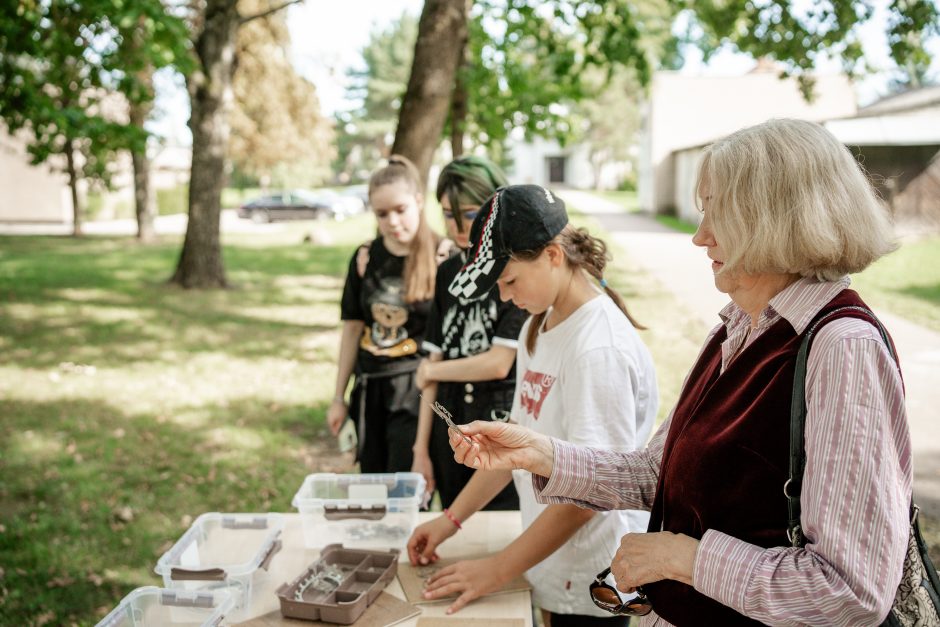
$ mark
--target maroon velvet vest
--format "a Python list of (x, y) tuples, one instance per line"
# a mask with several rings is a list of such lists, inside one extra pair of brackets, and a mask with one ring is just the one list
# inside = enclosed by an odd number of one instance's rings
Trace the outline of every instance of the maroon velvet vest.
[[(789, 322), (782, 318), (740, 352), (721, 375), (721, 342), (726, 339), (726, 329), (720, 329), (707, 345), (691, 373), (674, 412), (664, 449), (662, 466), (648, 530), (682, 533), (700, 540), (706, 530), (713, 529), (761, 547), (789, 546), (786, 534), (788, 511), (783, 486), (788, 476), (789, 452), (789, 416), (796, 355), (802, 338), (796, 334)], [(756, 625), (761, 624), (679, 582), (666, 580), (643, 586), (657, 614), (675, 625)], [(815, 321), (834, 309), (850, 305), (866, 306), (853, 290), (844, 290), (818, 312)], [(841, 312), (834, 317), (867, 317), (855, 312)]]

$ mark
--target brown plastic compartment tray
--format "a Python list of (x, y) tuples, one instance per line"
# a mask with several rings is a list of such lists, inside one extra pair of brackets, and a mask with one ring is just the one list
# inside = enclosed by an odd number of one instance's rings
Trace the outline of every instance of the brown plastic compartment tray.
[[(396, 575), (400, 551), (396, 549), (382, 550), (347, 549), (340, 544), (333, 544), (323, 547), (319, 558), (294, 580), (279, 587), (277, 591), (282, 617), (350, 625), (355, 622), (375, 600)], [(342, 581), (332, 591), (322, 591), (310, 586), (304, 587), (304, 583), (329, 565), (342, 572)]]

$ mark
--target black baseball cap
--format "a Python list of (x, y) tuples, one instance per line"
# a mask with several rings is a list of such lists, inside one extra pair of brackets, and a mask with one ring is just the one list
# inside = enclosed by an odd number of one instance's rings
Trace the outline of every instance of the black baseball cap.
[(563, 201), (545, 188), (535, 185), (511, 185), (499, 189), (481, 208), (472, 225), (469, 239), (471, 243), (467, 263), (453, 280), (448, 289), (453, 296), (471, 299), (482, 297), (493, 287), (514, 252), (536, 250), (548, 244), (568, 223), (568, 216)]

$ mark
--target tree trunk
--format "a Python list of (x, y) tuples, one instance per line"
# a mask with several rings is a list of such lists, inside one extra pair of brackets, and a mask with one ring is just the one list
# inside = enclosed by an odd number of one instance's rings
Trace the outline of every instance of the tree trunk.
[(139, 152), (135, 151), (132, 155), (134, 174), (136, 216), (138, 229), (137, 236), (138, 242), (147, 243), (154, 241), (156, 233), (154, 223), (156, 211), (154, 194), (150, 184), (150, 162), (145, 150)]
[(451, 104), (451, 141), (452, 155), (455, 159), (463, 155), (464, 149), (464, 141), (468, 111), (468, 95), (465, 77), (460, 70), (466, 68), (470, 62), (467, 56), (467, 40), (465, 38), (461, 54), (462, 64), (458, 69)]
[(605, 161), (602, 154), (593, 153), (589, 158), (589, 161), (591, 165), (594, 181), (594, 189), (601, 192), (601, 179), (602, 169)]
[(227, 115), (232, 99), (232, 81), (235, 64), (235, 42), (239, 19), (235, 0), (209, 0), (206, 7), (204, 27), (195, 43), (195, 51), (200, 65), (188, 80), (191, 103), (192, 165), (189, 192), (189, 219), (183, 246), (176, 271), (170, 281), (187, 288), (214, 288), (227, 286), (223, 263), (220, 240), (221, 193), (225, 174), (224, 169), (229, 130)]
[(81, 207), (79, 203), (78, 182), (78, 177), (75, 166), (73, 145), (71, 139), (67, 139), (65, 153), (66, 158), (67, 172), (69, 179), (70, 189), (73, 206), (73, 236), (77, 237), (82, 236)]
[[(145, 244), (155, 239), (154, 219), (156, 214), (154, 193), (150, 185), (150, 163), (145, 144), (142, 151), (132, 150), (132, 158), (134, 174), (135, 202), (137, 225), (138, 229), (137, 240)], [(130, 104), (130, 124), (137, 127), (142, 128), (153, 106), (149, 103)]]
[(405, 155), (413, 161), (426, 182), (435, 150), (440, 142), (452, 96), (457, 69), (468, 37), (468, 19), (471, 0), (425, 0), (420, 20), (412, 68), (406, 92), (402, 104), (392, 153)]

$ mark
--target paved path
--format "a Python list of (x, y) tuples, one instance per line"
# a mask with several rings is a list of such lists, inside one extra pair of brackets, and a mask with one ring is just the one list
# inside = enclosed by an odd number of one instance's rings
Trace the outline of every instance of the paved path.
[[(728, 301), (727, 297), (715, 289), (710, 264), (703, 249), (692, 245), (690, 235), (675, 232), (643, 214), (627, 214), (620, 205), (585, 192), (568, 190), (562, 195), (571, 205), (591, 215), (601, 223), (634, 261), (652, 274), (710, 328), (719, 322), (717, 313)], [(940, 334), (881, 310), (875, 310), (890, 332), (896, 344), (903, 369), (907, 395), (907, 406), (914, 453), (915, 475), (915, 501), (933, 517), (940, 517)]]
[[(42, 223), (0, 222), (0, 234), (7, 235), (71, 235), (73, 231), (71, 224), (59, 223)], [(135, 219), (115, 219), (111, 220), (89, 221), (82, 224), (83, 234), (116, 236), (137, 234), (137, 224)], [(225, 233), (274, 231), (280, 228), (283, 223), (255, 224), (251, 220), (240, 219), (234, 209), (223, 209), (220, 218), (220, 230)], [(189, 215), (184, 213), (154, 217), (155, 233), (163, 235), (177, 235), (185, 233)]]

